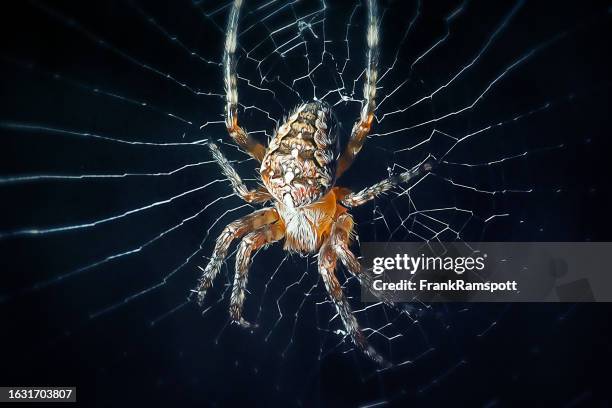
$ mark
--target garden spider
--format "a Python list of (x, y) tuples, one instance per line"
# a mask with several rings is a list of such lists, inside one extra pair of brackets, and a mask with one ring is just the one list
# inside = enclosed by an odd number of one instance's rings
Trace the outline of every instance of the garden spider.
[[(375, 362), (381, 364), (385, 361), (369, 344), (361, 330), (335, 274), (338, 259), (365, 286), (372, 290), (369, 274), (362, 273), (360, 264), (349, 248), (353, 234), (354, 221), (347, 210), (365, 203), (400, 184), (425, 174), (432, 168), (429, 162), (422, 163), (410, 170), (391, 177), (358, 192), (335, 186), (335, 182), (350, 166), (361, 149), (374, 120), (379, 38), (376, 0), (368, 0), (367, 43), (364, 95), (359, 120), (354, 124), (347, 146), (341, 151), (336, 119), (329, 105), (319, 100), (303, 104), (291, 112), (283, 125), (278, 128), (266, 148), (254, 139), (239, 125), (237, 115), (238, 99), (235, 51), (236, 51), (238, 22), (242, 0), (234, 0), (228, 21), (223, 60), (223, 72), (226, 92), (225, 123), (230, 136), (237, 144), (261, 164), (259, 171), (263, 184), (252, 191), (247, 188), (236, 171), (214, 143), (209, 144), (213, 156), (230, 182), (236, 194), (249, 203), (273, 202), (273, 206), (258, 210), (227, 225), (217, 239), (214, 250), (195, 291), (200, 305), (221, 268), (233, 240), (242, 238), (236, 254), (235, 274), (229, 309), (232, 322), (247, 328), (255, 326), (243, 318), (242, 313), (251, 255), (254, 251), (285, 238), (284, 250), (302, 254), (318, 253), (318, 268), (326, 289), (353, 343)], [(379, 296), (387, 305), (394, 305), (389, 299)]]

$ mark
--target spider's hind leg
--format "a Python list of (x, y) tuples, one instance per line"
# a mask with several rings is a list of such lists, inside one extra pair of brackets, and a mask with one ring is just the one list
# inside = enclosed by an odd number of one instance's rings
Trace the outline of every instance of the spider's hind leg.
[(265, 153), (265, 147), (254, 139), (239, 125), (238, 116), (238, 89), (237, 85), (238, 77), (236, 71), (236, 52), (238, 36), (238, 21), (243, 0), (234, 0), (230, 13), (227, 25), (226, 36), (223, 59), (223, 73), (226, 97), (225, 120), (227, 130), (231, 138), (243, 149), (250, 155), (261, 163)]
[(236, 255), (236, 266), (235, 277), (231, 296), (229, 313), (232, 321), (246, 328), (254, 327), (255, 325), (247, 321), (242, 317), (242, 313), (248, 276), (248, 272), (251, 262), (251, 256), (253, 252), (283, 238), (284, 234), (284, 229), (282, 224), (277, 223), (266, 225), (257, 230), (246, 235), (241, 242)]
[(365, 78), (362, 106), (359, 119), (354, 123), (350, 138), (344, 151), (338, 160), (338, 166), (336, 172), (336, 177), (340, 177), (351, 165), (362, 148), (371, 129), (376, 108), (376, 98), (378, 75), (379, 45), (379, 18), (378, 13), (377, 0), (368, 0), (367, 3), (368, 16), (366, 41), (367, 45), (366, 59)]

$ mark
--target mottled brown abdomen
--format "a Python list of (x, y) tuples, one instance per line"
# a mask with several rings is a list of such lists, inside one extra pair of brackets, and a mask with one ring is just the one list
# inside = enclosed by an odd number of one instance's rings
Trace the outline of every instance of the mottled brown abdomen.
[(313, 102), (299, 106), (278, 130), (269, 144), (260, 169), (262, 179), (269, 192), (279, 201), (290, 207), (301, 207), (314, 202), (321, 198), (333, 185), (335, 181), (336, 159), (339, 152), (339, 139), (337, 133), (337, 125), (330, 106), (323, 102)]

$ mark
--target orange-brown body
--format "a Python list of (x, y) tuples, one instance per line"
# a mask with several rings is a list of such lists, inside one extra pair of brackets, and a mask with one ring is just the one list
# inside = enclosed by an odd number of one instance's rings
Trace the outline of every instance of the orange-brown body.
[(340, 189), (333, 188), (336, 176), (336, 159), (340, 151), (336, 121), (329, 106), (321, 102), (313, 102), (299, 106), (288, 118), (286, 122), (277, 130), (262, 161), (260, 172), (265, 188), (275, 197), (276, 207), (286, 231), (285, 249), (303, 253), (311, 253), (317, 251), (330, 230), (333, 223), (346, 209), (338, 204)]
[[(248, 329), (255, 326), (243, 318), (242, 313), (250, 261), (254, 252), (284, 238), (286, 250), (306, 254), (318, 254), (318, 269), (330, 299), (353, 343), (374, 361), (381, 364), (385, 361), (368, 343), (366, 336), (362, 333), (335, 273), (338, 260), (366, 287), (373, 291), (367, 274), (362, 273), (359, 262), (349, 248), (353, 229), (353, 221), (346, 208), (356, 207), (430, 169), (417, 168), (389, 178), (358, 192), (352, 192), (335, 186), (336, 181), (352, 164), (364, 143), (374, 120), (378, 74), (378, 32), (379, 18), (376, 0), (367, 0), (367, 47), (362, 106), (359, 118), (354, 124), (345, 148), (340, 151), (336, 120), (328, 104), (317, 100), (299, 106), (276, 131), (267, 148), (248, 134), (240, 125), (238, 119), (238, 79), (235, 54), (237, 49), (239, 15), (243, 0), (234, 0), (229, 15), (222, 67), (226, 94), (225, 123), (230, 137), (253, 158), (262, 164), (259, 170), (263, 185), (253, 190), (248, 189), (237, 172), (214, 144), (210, 142), (211, 152), (230, 182), (236, 194), (249, 203), (272, 202), (274, 206), (258, 210), (227, 225), (217, 239), (214, 250), (195, 291), (200, 304), (220, 270), (233, 240), (241, 239), (236, 254), (236, 264), (229, 309), (232, 322)], [(393, 305), (388, 299), (380, 297), (386, 304)]]

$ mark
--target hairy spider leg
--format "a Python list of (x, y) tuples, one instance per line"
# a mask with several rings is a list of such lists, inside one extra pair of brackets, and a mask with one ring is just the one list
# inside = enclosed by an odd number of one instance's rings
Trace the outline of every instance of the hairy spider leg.
[(246, 235), (241, 242), (236, 255), (235, 272), (234, 282), (231, 295), (229, 312), (232, 321), (245, 328), (254, 327), (255, 325), (247, 321), (242, 317), (242, 313), (245, 294), (252, 253), (263, 247), (265, 248), (270, 244), (278, 241), (284, 237), (284, 227), (281, 222), (264, 226), (259, 229)]
[(436, 163), (431, 160), (426, 160), (422, 163), (421, 163), (409, 170), (385, 179), (371, 186), (356, 192), (350, 193), (346, 195), (341, 199), (341, 203), (345, 206), (351, 208), (359, 206), (364, 204), (380, 195), (385, 193), (403, 183), (408, 183), (429, 173), (433, 168)]
[(331, 231), (329, 239), (337, 257), (348, 271), (359, 280), (361, 286), (368, 290), (389, 307), (395, 308), (395, 303), (381, 292), (377, 291), (373, 288), (373, 284), (372, 277), (362, 270), (361, 265), (358, 260), (349, 247), (353, 237), (353, 232), (354, 222), (352, 216), (345, 213), (340, 216), (334, 224)]
[(376, 0), (368, 0), (367, 45), (365, 77), (362, 106), (359, 120), (356, 121), (352, 129), (350, 138), (344, 151), (338, 160), (338, 166), (336, 172), (336, 178), (340, 177), (351, 165), (360, 151), (364, 144), (367, 136), (370, 131), (374, 117), (376, 106), (376, 99), (378, 70), (379, 48), (379, 29), (378, 12)]
[(320, 248), (318, 256), (318, 268), (331, 301), (335, 306), (337, 312), (341, 319), (349, 337), (358, 349), (359, 349), (367, 356), (378, 364), (385, 365), (385, 360), (368, 342), (352, 312), (350, 305), (343, 292), (340, 283), (335, 275), (335, 271), (337, 262), (337, 255), (333, 248), (333, 244), (331, 240), (327, 239)]
[(234, 191), (234, 193), (248, 203), (263, 203), (272, 199), (271, 193), (270, 195), (263, 185), (255, 189), (249, 190), (246, 186), (238, 173), (220, 150), (216, 144), (209, 142), (208, 146), (213, 156), (214, 160), (218, 163), (221, 168), (222, 172), (230, 182)]
[(234, 0), (228, 22), (224, 49), (223, 62), (223, 73), (226, 96), (225, 121), (227, 130), (230, 136), (238, 145), (259, 162), (263, 159), (265, 152), (265, 147), (250, 136), (238, 123), (238, 96), (235, 52), (237, 47), (238, 24), (242, 0)]
[(230, 223), (223, 230), (216, 241), (214, 249), (209, 262), (204, 269), (199, 267), (203, 272), (197, 287), (194, 291), (197, 295), (197, 302), (201, 305), (204, 300), (207, 291), (212, 285), (213, 281), (219, 272), (232, 241), (240, 238), (246, 234), (255, 230), (265, 225), (273, 223), (279, 219), (277, 211), (272, 208), (265, 208), (254, 212)]

